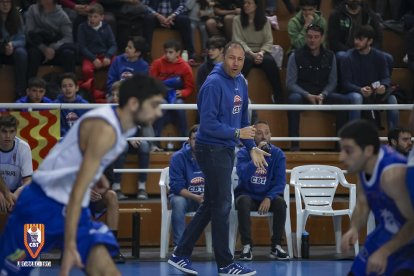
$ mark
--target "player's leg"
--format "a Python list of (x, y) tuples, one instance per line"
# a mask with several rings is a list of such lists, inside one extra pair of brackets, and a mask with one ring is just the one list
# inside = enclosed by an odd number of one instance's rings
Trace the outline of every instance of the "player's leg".
[(87, 259), (86, 270), (87, 275), (91, 275), (114, 276), (121, 275), (120, 271), (118, 270), (109, 253), (107, 248), (103, 245), (96, 245), (91, 248)]

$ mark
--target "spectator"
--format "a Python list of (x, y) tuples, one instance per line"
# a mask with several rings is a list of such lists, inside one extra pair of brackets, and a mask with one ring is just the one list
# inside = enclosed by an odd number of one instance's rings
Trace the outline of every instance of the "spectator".
[(309, 25), (316, 25), (320, 26), (324, 30), (326, 30), (326, 22), (325, 18), (321, 14), (321, 12), (317, 10), (317, 0), (300, 0), (299, 3), (300, 11), (293, 17), (289, 20), (288, 25), (288, 32), (291, 44), (291, 48), (289, 52), (303, 47), (306, 43), (306, 31)]
[(233, 20), (236, 15), (240, 15), (243, 4), (243, 0), (215, 0), (214, 11), (217, 17), (208, 19), (206, 23), (207, 30), (210, 36), (219, 35), (224, 35), (228, 41), (232, 39), (232, 34), (233, 30), (232, 26), (233, 24)]
[(257, 0), (245, 0), (241, 14), (234, 18), (233, 29), (233, 40), (241, 43), (246, 51), (246, 55), (244, 65), (242, 72), (245, 77), (247, 77), (252, 67), (257, 67), (263, 70), (273, 89), (273, 96), (272, 98), (274, 103), (282, 103), (282, 93), (280, 77), (280, 73), (276, 63), (271, 54), (270, 54), (273, 42), (273, 38), (270, 24), (267, 19), (264, 13), (263, 1)]
[(104, 68), (109, 67), (117, 49), (115, 39), (112, 31), (109, 25), (105, 22), (103, 22), (104, 12), (102, 5), (95, 3), (90, 6), (88, 13), (88, 22), (85, 22), (79, 25), (78, 34), (78, 43), (83, 57), (82, 64), (82, 70), (83, 82), (81, 86), (93, 93), (95, 100), (100, 99), (104, 96), (94, 90), (93, 84), (94, 78), (94, 71)]
[(270, 144), (271, 133), (268, 123), (264, 121), (257, 121), (254, 125), (256, 130), (254, 139), (257, 147), (271, 154), (266, 160), (268, 166), (264, 168), (257, 168), (252, 160), (248, 151), (245, 147), (237, 153), (237, 173), (239, 177), (239, 182), (234, 192), (236, 198), (235, 203), (237, 211), (239, 224), (239, 231), (243, 248), (240, 257), (241, 260), (252, 260), (252, 246), (250, 212), (256, 210), (260, 214), (273, 213), (273, 221), (270, 257), (280, 259), (288, 259), (289, 255), (282, 249), (281, 244), (286, 217), (286, 203), (283, 198), (283, 194), (286, 183), (286, 161), (285, 156), (282, 150)]
[(10, 115), (0, 116), (0, 176), (4, 181), (7, 187), (13, 194), (13, 198), (17, 199), (23, 188), (23, 187), (31, 182), (33, 172), (31, 148), (28, 143), (17, 137), (16, 137), (18, 122), (14, 116)]
[(208, 53), (207, 61), (201, 64), (197, 72), (197, 79), (196, 83), (197, 85), (197, 90), (199, 90), (205, 81), (207, 77), (213, 69), (217, 63), (223, 62), (223, 55), (224, 47), (226, 43), (224, 38), (220, 36), (215, 36), (208, 39), (207, 43), (207, 47)]
[(128, 42), (124, 53), (116, 57), (111, 65), (109, 69), (107, 81), (107, 92), (109, 95), (112, 90), (112, 85), (116, 82), (124, 79), (130, 75), (136, 73), (141, 73), (148, 74), (148, 63), (141, 57), (147, 50), (147, 43), (143, 37), (131, 37)]
[(57, 5), (55, 0), (39, 0), (37, 4), (30, 6), (26, 14), (26, 33), (27, 37), (29, 62), (28, 67), (28, 78), (36, 77), (39, 66), (42, 64), (51, 62), (62, 66), (65, 72), (75, 72), (76, 52), (72, 34), (72, 24), (68, 16), (59, 5)]
[(184, 143), (183, 148), (174, 153), (170, 160), (169, 172), (170, 180), (170, 187), (169, 196), (170, 204), (172, 209), (171, 222), (173, 233), (173, 247), (177, 246), (185, 229), (185, 214), (188, 212), (195, 212), (203, 201), (204, 189), (204, 174), (200, 169), (195, 157), (195, 139), (198, 126), (194, 125), (189, 132), (189, 137), (188, 141)]
[(393, 128), (395, 129), (391, 129), (388, 133), (388, 144), (392, 147), (398, 152), (407, 157), (412, 148), (412, 135), (409, 129), (401, 128)]
[[(194, 91), (194, 80), (191, 67), (180, 57), (181, 51), (181, 46), (179, 42), (174, 40), (171, 40), (164, 43), (164, 56), (154, 61), (151, 66), (150, 71), (150, 75), (164, 82), (164, 83), (169, 89), (167, 98), (167, 102), (171, 104), (182, 104), (187, 97)], [(180, 136), (187, 136), (187, 127), (186, 110), (169, 110), (154, 124), (156, 137), (161, 136), (161, 132), (164, 126), (173, 120), (178, 127)]]
[[(286, 82), (288, 94), (288, 103), (296, 105), (299, 104), (311, 104), (315, 105), (322, 104), (347, 104), (352, 102), (354, 94), (343, 95), (336, 92), (337, 82), (337, 71), (336, 60), (333, 52), (323, 47), (322, 43), (324, 39), (324, 29), (317, 25), (311, 25), (306, 28), (306, 45), (294, 51), (290, 56), (288, 61)], [(299, 133), (300, 111), (289, 110), (288, 113), (288, 121), (289, 125), (288, 130), (290, 137), (300, 137)], [(336, 113), (338, 131), (347, 119), (342, 111)], [(295, 151), (299, 150), (299, 141), (291, 141), (291, 150)]]
[[(57, 103), (77, 103), (84, 104), (89, 103), (78, 94), (79, 89), (78, 82), (75, 74), (71, 73), (64, 73), (61, 77), (61, 81), (60, 83), (62, 92), (55, 101)], [(88, 111), (85, 109), (61, 109), (60, 123), (61, 137), (64, 137), (69, 130), (74, 124), (83, 114)]]
[[(106, 224), (116, 239), (118, 238), (119, 212), (119, 203), (117, 198), (117, 194), (112, 190), (107, 190), (103, 192), (94, 185), (91, 189), (89, 208), (91, 212), (92, 217), (96, 220), (100, 219), (106, 213), (105, 222)], [(125, 263), (125, 258), (120, 251), (112, 257), (115, 263)], [(103, 176), (102, 176), (100, 181), (107, 182), (106, 187), (110, 186), (109, 180), (107, 179), (106, 174), (107, 170), (106, 169)]]
[(0, 4), (0, 63), (13, 64), (15, 85), (15, 97), (19, 98), (24, 95), (27, 82), (27, 71), (28, 61), (27, 52), (25, 47), (26, 41), (23, 21), (16, 7), (15, 1), (11, 0), (2, 0)]
[(197, 29), (199, 30), (201, 38), (201, 48), (205, 49), (208, 38), (208, 34), (206, 28), (206, 21), (210, 18), (214, 18), (214, 12), (213, 8), (214, 3), (210, 0), (186, 0), (185, 4), (186, 8), (189, 12), (188, 15), (191, 21), (191, 25), (193, 37), (193, 45), (195, 45), (195, 38), (194, 34)]
[[(344, 93), (354, 93), (352, 103), (357, 104), (397, 104), (396, 96), (392, 95), (390, 89), (391, 77), (385, 56), (380, 50), (372, 47), (375, 35), (373, 28), (368, 25), (362, 27), (355, 33), (354, 48), (348, 51), (346, 56), (341, 63), (342, 84)], [(397, 126), (399, 121), (399, 110), (387, 110), (388, 130)], [(351, 119), (357, 119), (361, 117), (361, 110), (351, 112)], [(370, 112), (369, 117), (377, 121), (379, 118), (377, 112)]]
[(189, 62), (193, 64), (195, 56), (193, 41), (193, 35), (191, 27), (191, 23), (189, 17), (185, 14), (186, 10), (184, 3), (184, 0), (142, 0), (146, 7), (148, 13), (144, 19), (144, 35), (149, 45), (149, 49), (151, 49), (153, 34), (155, 28), (160, 27), (177, 30), (181, 35), (184, 45), (184, 49), (188, 51), (189, 58)]
[(34, 77), (36, 78), (31, 78), (28, 83), (28, 86), (26, 90), (26, 96), (22, 97), (15, 102), (17, 103), (52, 103), (53, 101), (47, 97), (45, 96), (46, 90), (46, 83), (42, 78), (38, 78)]

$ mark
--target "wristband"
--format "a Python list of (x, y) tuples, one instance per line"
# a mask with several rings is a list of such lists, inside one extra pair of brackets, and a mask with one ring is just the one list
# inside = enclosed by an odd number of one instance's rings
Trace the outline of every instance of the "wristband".
[(240, 129), (235, 129), (235, 138), (239, 139), (240, 137)]

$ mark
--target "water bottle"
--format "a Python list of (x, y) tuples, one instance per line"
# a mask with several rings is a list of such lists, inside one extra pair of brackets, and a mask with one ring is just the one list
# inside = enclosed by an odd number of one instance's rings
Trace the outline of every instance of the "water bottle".
[(301, 252), (301, 254), (302, 258), (307, 259), (309, 258), (309, 233), (305, 231), (302, 234)]
[(184, 61), (188, 62), (188, 57), (189, 59), (188, 55), (188, 51), (187, 50), (183, 50), (182, 53), (182, 55), (181, 56)]

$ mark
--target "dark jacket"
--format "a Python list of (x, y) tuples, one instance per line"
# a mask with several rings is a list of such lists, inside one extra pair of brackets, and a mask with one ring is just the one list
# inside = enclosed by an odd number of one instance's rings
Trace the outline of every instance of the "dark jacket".
[[(353, 22), (352, 17), (348, 14), (344, 2), (338, 6), (338, 7), (334, 9), (328, 20), (328, 31), (327, 38), (330, 49), (335, 52), (342, 51), (346, 51), (349, 49), (354, 47), (353, 42), (353, 37), (350, 37), (353, 33), (356, 26), (355, 22)], [(363, 2), (362, 9), (361, 11), (362, 15), (361, 25), (371, 25), (375, 32), (375, 34), (373, 46), (377, 48), (381, 48), (383, 38), (382, 29), (381, 29), (377, 15), (369, 8), (367, 4)]]

